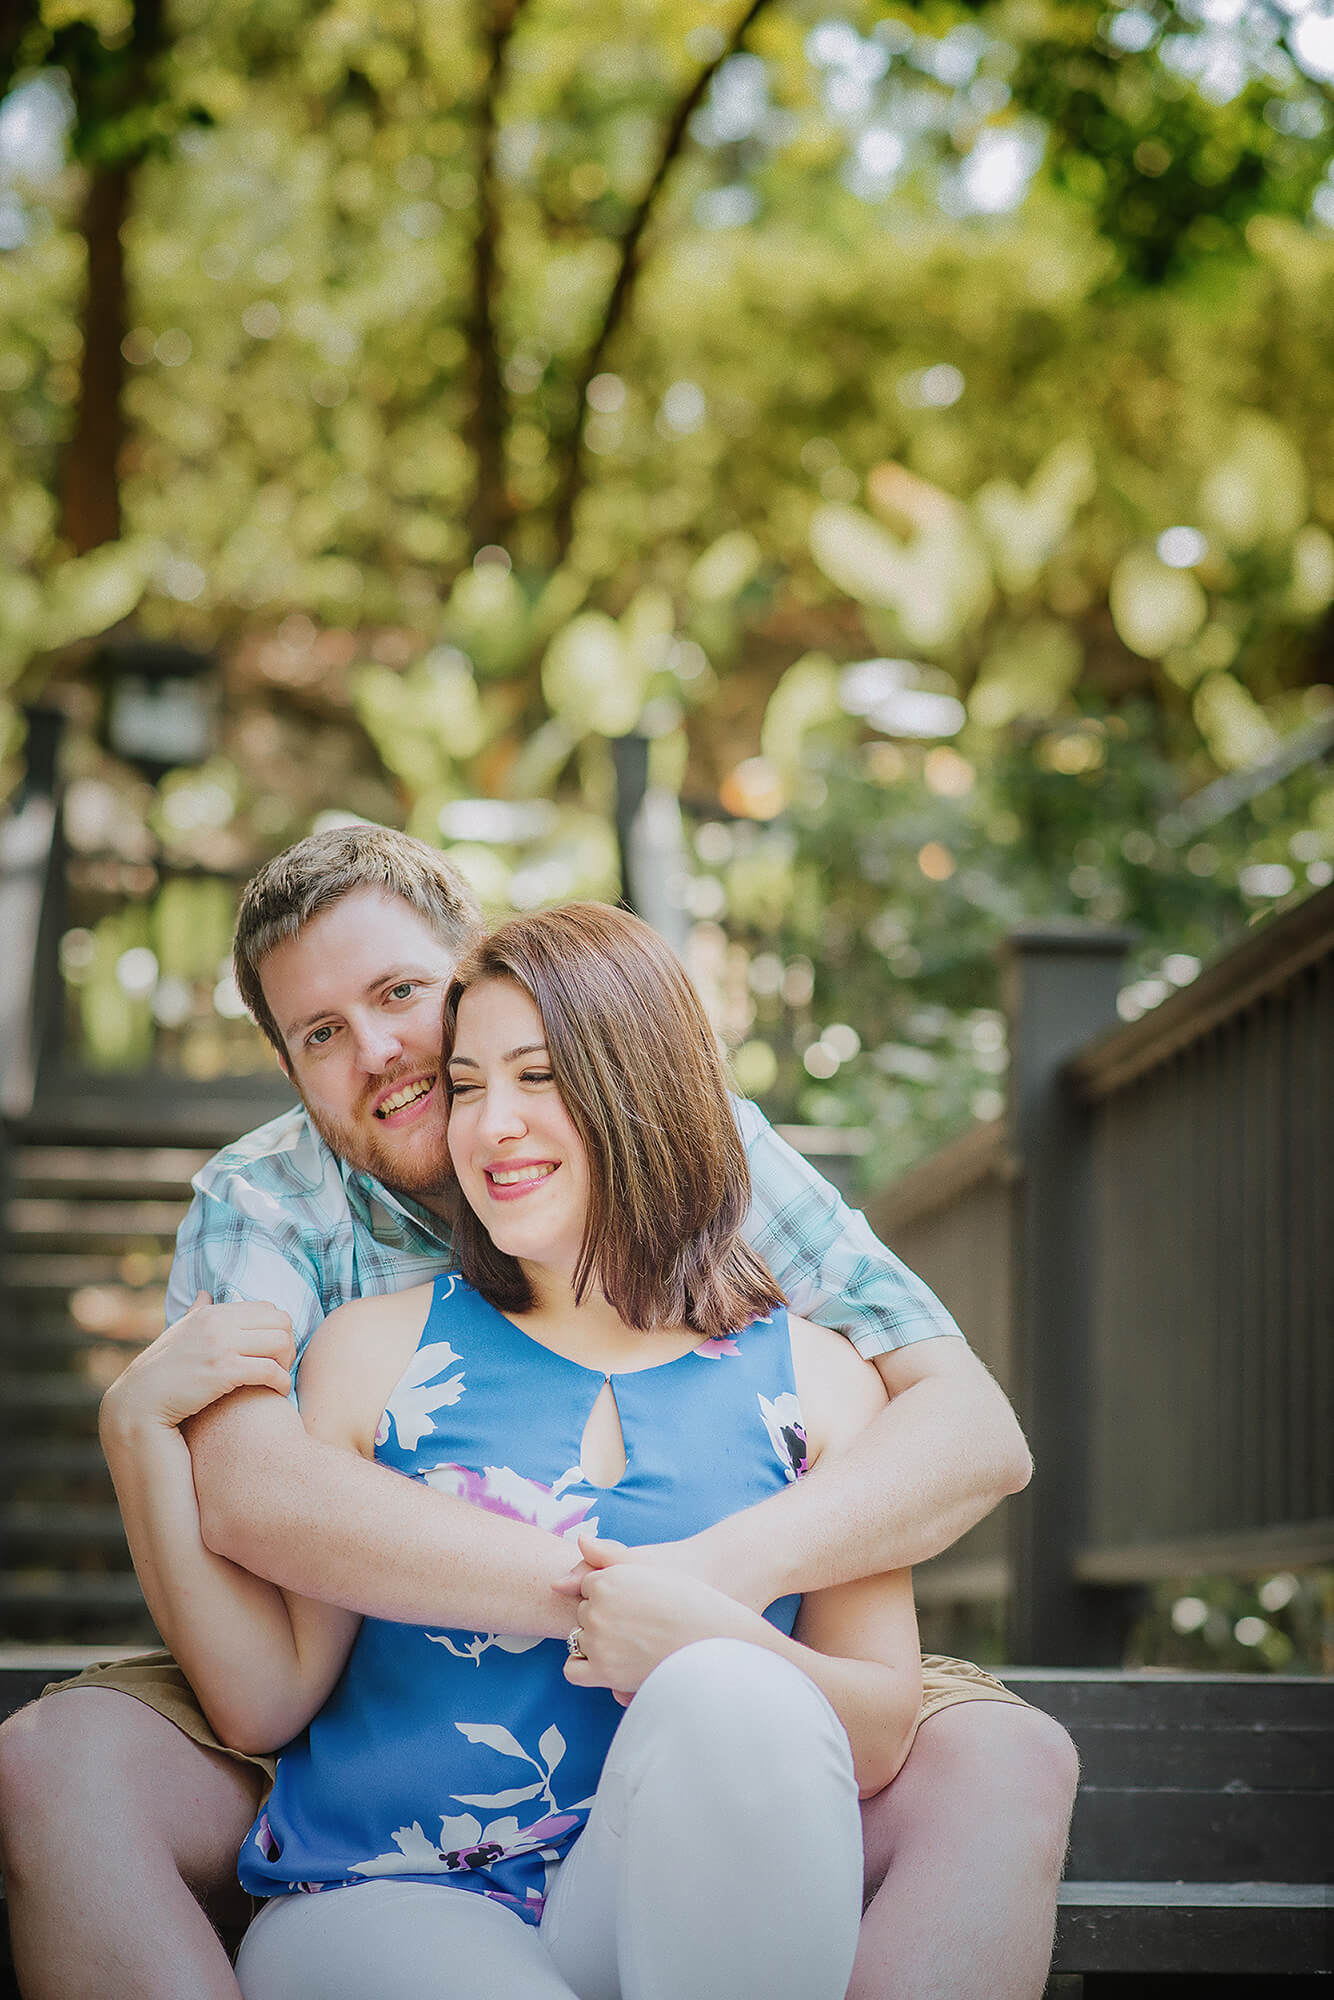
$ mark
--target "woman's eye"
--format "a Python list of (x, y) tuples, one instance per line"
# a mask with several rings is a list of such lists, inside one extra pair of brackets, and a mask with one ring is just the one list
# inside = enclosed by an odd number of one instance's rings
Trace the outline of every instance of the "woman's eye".
[(537, 1071), (529, 1070), (521, 1073), (521, 1081), (534, 1084), (546, 1084), (552, 1082), (552, 1073), (548, 1071)]
[(450, 1079), (448, 1083), (448, 1089), (451, 1101), (475, 1093), (478, 1088), (477, 1084), (461, 1082)]

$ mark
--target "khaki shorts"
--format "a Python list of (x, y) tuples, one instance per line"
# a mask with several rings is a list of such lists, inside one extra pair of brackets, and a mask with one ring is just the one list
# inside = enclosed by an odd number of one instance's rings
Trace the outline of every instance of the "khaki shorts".
[[(132, 1696), (156, 1710), (196, 1743), (261, 1772), (271, 1786), (277, 1757), (249, 1755), (222, 1745), (211, 1729), (184, 1674), (167, 1652), (163, 1651), (88, 1668), (76, 1677), (47, 1686), (44, 1695), (81, 1687), (103, 1687)], [(1029, 1706), (978, 1665), (944, 1656), (922, 1655), (923, 1690), (919, 1724), (953, 1704), (980, 1699)]]

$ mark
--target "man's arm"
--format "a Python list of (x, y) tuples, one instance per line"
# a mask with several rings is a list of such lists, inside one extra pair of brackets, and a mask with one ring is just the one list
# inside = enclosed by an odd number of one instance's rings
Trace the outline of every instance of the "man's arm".
[[(939, 1552), (1027, 1480), (1031, 1467), (1021, 1432), (1004, 1397), (929, 1291), (892, 1257), (822, 1178), (777, 1137), (751, 1104), (737, 1106), (751, 1161), (756, 1196), (747, 1231), (800, 1312), (849, 1334), (861, 1352), (876, 1358), (892, 1402), (841, 1460), (828, 1456), (810, 1479), (691, 1542), (663, 1547), (660, 1560), (688, 1569), (758, 1609), (792, 1589), (901, 1568)], [(392, 1620), (560, 1636), (571, 1624), (569, 1597), (552, 1592), (570, 1562), (561, 1544), (522, 1524), (501, 1520), (310, 1439), (294, 1409), (265, 1392), (240, 1392), (192, 1420), (189, 1431), (205, 1543), (216, 1552), (297, 1592)]]
[(940, 1553), (1009, 1494), (1025, 1485), (1032, 1466), (1019, 1427), (1001, 1390), (961, 1338), (941, 1337), (915, 1342), (876, 1359), (891, 1402), (844, 1450), (825, 1454), (804, 1480), (663, 1553), (759, 1610), (789, 1592), (816, 1589), (914, 1565)]
[(564, 1636), (574, 1622), (568, 1598), (554, 1594), (553, 1584), (570, 1573), (573, 1551), (537, 1528), (499, 1517), (310, 1436), (294, 1406), (268, 1390), (242, 1390), (205, 1409), (186, 1426), (205, 1546), (253, 1573), (301, 1594), (386, 1620), (486, 1631)]
[[(563, 1636), (573, 1622), (567, 1602), (552, 1596), (548, 1582), (570, 1570), (571, 1552), (538, 1530), (490, 1515), (309, 1437), (294, 1404), (271, 1392), (254, 1390), (224, 1397), (184, 1426), (193, 1462), (200, 1531), (206, 1549), (296, 1593), (390, 1620)], [(272, 1300), (290, 1317), (297, 1354), (326, 1315), (316, 1251), (292, 1221), (295, 1205), (276, 1178), (273, 1189), (253, 1185), (239, 1172), (219, 1175), (197, 1193), (178, 1237), (168, 1298), (181, 1312), (198, 1290), (224, 1300)], [(352, 1274), (341, 1272), (340, 1294)]]
[(949, 1314), (922, 1282), (880, 1243), (866, 1223), (804, 1159), (780, 1139), (753, 1104), (738, 1100), (736, 1109), (751, 1168), (754, 1198), (744, 1233), (766, 1259), (796, 1312), (846, 1334), (864, 1357), (877, 1365), (892, 1401), (844, 1453), (828, 1455), (806, 1482), (707, 1532), (705, 1573), (752, 1604), (795, 1590), (914, 1565), (943, 1550), (1031, 1477), (1031, 1461), (1019, 1424), (1003, 1392), (970, 1350)]

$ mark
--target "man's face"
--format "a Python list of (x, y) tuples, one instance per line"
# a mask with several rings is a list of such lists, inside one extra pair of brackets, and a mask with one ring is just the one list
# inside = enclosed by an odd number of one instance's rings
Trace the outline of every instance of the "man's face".
[(263, 991), (288, 1053), (286, 1068), (322, 1137), (349, 1165), (367, 1170), (388, 1187), (435, 1207), (450, 1173), (447, 1137), (448, 1104), (440, 1068), (443, 995), (455, 958), (410, 905), (389, 892), (364, 887), (350, 892), (310, 921), (295, 938), (275, 948), (258, 967)]

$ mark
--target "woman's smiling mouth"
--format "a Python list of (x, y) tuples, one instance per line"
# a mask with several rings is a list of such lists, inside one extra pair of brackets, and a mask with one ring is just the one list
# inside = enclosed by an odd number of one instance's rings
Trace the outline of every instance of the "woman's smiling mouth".
[(534, 1161), (510, 1165), (502, 1168), (483, 1169), (489, 1192), (495, 1199), (506, 1200), (522, 1196), (549, 1178), (557, 1171), (558, 1163), (547, 1161)]

